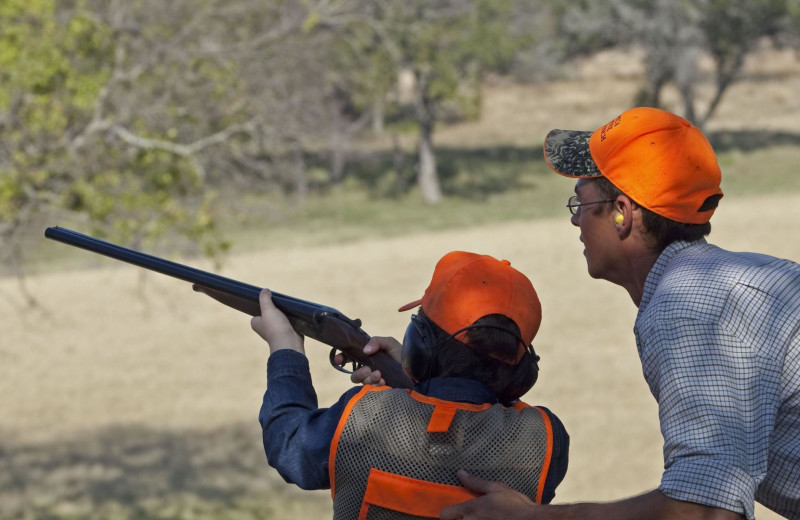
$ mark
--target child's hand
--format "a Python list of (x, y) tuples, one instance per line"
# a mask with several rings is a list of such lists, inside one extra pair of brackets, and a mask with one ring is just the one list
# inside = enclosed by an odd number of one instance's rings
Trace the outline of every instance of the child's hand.
[[(363, 349), (364, 354), (372, 355), (381, 350), (386, 352), (399, 363), (401, 358), (402, 345), (395, 338), (389, 337), (381, 337), (375, 336), (370, 339)], [(373, 371), (369, 366), (363, 366), (351, 374), (350, 378), (353, 383), (370, 384), (382, 386), (387, 384), (378, 370)], [(334, 362), (341, 364), (343, 358), (340, 353), (334, 357)]]
[(259, 301), (262, 315), (251, 318), (251, 328), (269, 343), (270, 352), (283, 349), (289, 349), (297, 351), (304, 354), (303, 337), (295, 332), (286, 316), (273, 305), (271, 293), (268, 289), (263, 289), (259, 295)]

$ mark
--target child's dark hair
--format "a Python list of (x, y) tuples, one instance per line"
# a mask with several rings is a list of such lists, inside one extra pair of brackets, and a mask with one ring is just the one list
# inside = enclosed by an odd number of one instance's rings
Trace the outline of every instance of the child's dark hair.
[(466, 333), (466, 344), (453, 338), (425, 316), (423, 310), (419, 309), (419, 315), (430, 322), (438, 344), (432, 363), (430, 377), (464, 377), (482, 382), (496, 394), (500, 402), (505, 403), (518, 399), (534, 386), (538, 376), (538, 365), (536, 355), (526, 349), (524, 356), (517, 365), (510, 364), (516, 359), (520, 343), (520, 334), (517, 325), (509, 318), (500, 314), (490, 314), (479, 319), (473, 324), (487, 326), (469, 329)]

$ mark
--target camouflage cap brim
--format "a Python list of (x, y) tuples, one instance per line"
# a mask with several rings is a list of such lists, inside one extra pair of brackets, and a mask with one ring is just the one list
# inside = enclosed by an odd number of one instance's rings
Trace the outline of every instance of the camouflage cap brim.
[(549, 165), (555, 172), (568, 177), (594, 177), (602, 175), (591, 155), (589, 147), (589, 141), (593, 131), (574, 131), (557, 129), (549, 132), (545, 139), (544, 148), (545, 158)]

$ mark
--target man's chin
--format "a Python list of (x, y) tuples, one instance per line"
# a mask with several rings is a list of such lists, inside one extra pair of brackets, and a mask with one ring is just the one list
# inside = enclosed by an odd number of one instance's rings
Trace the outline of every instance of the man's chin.
[(587, 259), (587, 271), (590, 277), (594, 279), (601, 279), (603, 278), (601, 274), (597, 269), (593, 268), (587, 256), (586, 261)]

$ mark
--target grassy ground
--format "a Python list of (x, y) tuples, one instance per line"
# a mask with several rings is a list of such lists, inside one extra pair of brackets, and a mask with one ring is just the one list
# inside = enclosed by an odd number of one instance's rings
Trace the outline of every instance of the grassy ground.
[[(445, 184), (452, 193), (436, 206), (425, 205), (415, 190), (400, 198), (381, 198), (358, 186), (345, 184), (320, 196), (313, 196), (301, 207), (285, 199), (266, 200), (262, 198), (237, 203), (248, 214), (246, 219), (224, 225), (223, 235), (232, 239), (234, 252), (364, 241), (380, 238), (411, 235), (425, 231), (445, 230), (567, 216), (566, 200), (572, 193), (572, 182), (553, 174), (545, 165), (538, 147), (533, 154), (497, 154), (477, 161), (458, 156), (451, 150), (453, 165), (470, 163), (470, 172), (459, 179), (445, 177)], [(750, 150), (734, 149), (720, 145), (720, 163), (724, 171), (723, 188), (728, 200), (775, 193), (800, 192), (800, 176), (796, 175), (796, 165), (800, 163), (800, 133), (795, 145), (785, 144)], [(494, 192), (473, 187), (473, 178), (512, 188)], [(723, 134), (712, 134), (712, 138), (726, 138)], [(464, 186), (455, 186), (460, 181)]]
[[(488, 86), (483, 120), (442, 130), (437, 136), (445, 185), (451, 194), (439, 207), (424, 206), (414, 192), (397, 199), (380, 196), (392, 179), (375, 179), (368, 190), (345, 185), (300, 207), (282, 199), (236, 200), (229, 204), (243, 210), (224, 230), (236, 242), (221, 274), (332, 305), (363, 321), (372, 334), (401, 335), (407, 317), (393, 311), (422, 293), (435, 261), (447, 250), (467, 249), (507, 258), (532, 278), (544, 305), (544, 321), (535, 343), (542, 358), (541, 380), (525, 400), (549, 406), (563, 419), (572, 436), (571, 468), (556, 501), (610, 500), (656, 487), (661, 470), (661, 446), (656, 407), (643, 380), (631, 332), (635, 309), (621, 289), (588, 278), (576, 233), (569, 224), (564, 205), (573, 183), (546, 171), (540, 155), (541, 140), (549, 127), (592, 128), (624, 109), (637, 79), (604, 63), (602, 57), (569, 82), (524, 88), (512, 85)], [(26, 282), (40, 304), (29, 308), (14, 279), (0, 279), (0, 519), (317, 519), (331, 516), (328, 492), (303, 492), (287, 484), (265, 463), (256, 417), (264, 387), (265, 346), (249, 329), (247, 318), (193, 293), (183, 284), (77, 251), (74, 257), (85, 269), (67, 271), (52, 265)], [(800, 235), (792, 223), (800, 221), (800, 146), (800, 70), (776, 76), (767, 74), (773, 61), (761, 60), (750, 68), (759, 72), (738, 85), (710, 132), (720, 153), (726, 196), (714, 218), (713, 241), (733, 250), (756, 250), (800, 260)], [(330, 404), (350, 385), (346, 377), (330, 369), (323, 346), (308, 344), (313, 376), (322, 407)], [(599, 311), (576, 321), (573, 314), (578, 305)], [(758, 508), (758, 519), (778, 518)], [(611, 68), (617, 75), (597, 75)], [(208, 261), (191, 262), (209, 269)]]
[[(229, 194), (221, 205), (227, 214), (220, 222), (221, 234), (232, 243), (233, 252), (238, 253), (258, 250), (340, 243), (414, 234), (420, 232), (562, 216), (566, 214), (565, 201), (572, 193), (571, 183), (553, 173), (545, 166), (539, 145), (530, 149), (500, 148), (478, 152), (445, 148), (440, 151), (440, 161), (443, 165), (443, 184), (447, 195), (440, 204), (433, 206), (423, 203), (420, 194), (414, 189), (399, 197), (389, 197), (377, 193), (360, 181), (350, 180), (323, 193), (311, 194), (301, 205), (290, 197), (276, 195)], [(719, 151), (719, 159), (724, 172), (723, 188), (728, 199), (775, 193), (800, 192), (800, 176), (796, 175), (796, 165), (800, 163), (800, 134), (764, 132), (750, 132), (748, 137), (736, 137), (734, 132), (710, 133)], [(30, 274), (68, 268), (104, 265), (105, 259), (88, 256), (82, 251), (54, 248), (37, 235), (32, 260), (27, 269)], [(733, 140), (751, 142), (749, 146), (734, 147), (724, 143)], [(777, 145), (767, 145), (771, 137)]]

